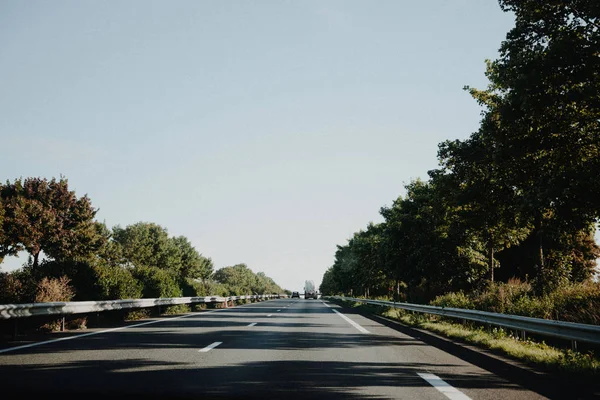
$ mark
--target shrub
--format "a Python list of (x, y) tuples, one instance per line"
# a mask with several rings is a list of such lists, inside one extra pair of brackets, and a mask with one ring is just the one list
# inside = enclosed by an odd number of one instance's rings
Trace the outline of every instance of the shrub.
[(471, 309), (532, 317), (591, 324), (600, 324), (600, 283), (594, 282), (587, 282), (564, 285), (542, 296), (534, 296), (534, 291), (530, 284), (521, 282), (513, 279), (506, 283), (493, 283), (483, 290), (467, 295), (461, 292), (453, 293), (448, 293), (433, 300), (430, 304), (439, 306)]
[(212, 295), (219, 296), (229, 296), (230, 294), (230, 289), (224, 284), (214, 281), (210, 280), (208, 280), (204, 282), (204, 284), (207, 297), (208, 296)]
[(437, 296), (430, 304), (437, 306), (454, 308), (473, 309), (476, 307), (472, 299), (461, 291), (462, 292), (453, 292), (445, 294), (446, 295)]
[(475, 308), (488, 311), (502, 313), (510, 313), (515, 308), (514, 305), (521, 297), (528, 296), (532, 293), (532, 286), (528, 283), (519, 281), (518, 279), (512, 279), (505, 283), (492, 283), (484, 290), (474, 294), (474, 299)]
[(155, 267), (137, 267), (132, 270), (133, 276), (141, 282), (143, 286), (142, 292), (144, 298), (175, 297), (182, 297), (182, 291), (173, 275), (168, 271)]
[(78, 318), (67, 320), (65, 326), (66, 324), (66, 329), (72, 330), (73, 329), (87, 329), (87, 317), (80, 317), (82, 318)]
[(95, 267), (94, 272), (97, 278), (95, 286), (97, 294), (94, 300), (100, 299), (105, 300), (138, 298), (142, 298), (142, 283), (134, 277), (130, 269), (119, 266), (105, 266), (103, 267)]
[(69, 285), (70, 281), (69, 277), (64, 276), (60, 278), (43, 278), (38, 284), (35, 298), (35, 302), (69, 302), (74, 296), (74, 289)]
[(149, 318), (151, 315), (151, 310), (149, 309), (135, 309), (133, 310), (125, 311), (123, 314), (123, 319), (126, 321), (132, 321), (144, 319)]
[(98, 262), (87, 260), (83, 261), (71, 260), (65, 261), (44, 261), (41, 265), (37, 275), (43, 274), (43, 276), (54, 277), (66, 276), (71, 280), (71, 284), (75, 289), (76, 294), (74, 300), (80, 301), (93, 300), (111, 300), (116, 299), (139, 298), (142, 296), (142, 288), (141, 283), (134, 278), (129, 269), (117, 265), (113, 266)]
[(24, 288), (22, 282), (20, 281), (15, 273), (0, 273), (0, 304), (20, 303), (22, 301)]
[(600, 283), (594, 282), (583, 282), (585, 283), (570, 284), (557, 289), (548, 295), (549, 300), (553, 303), (553, 308), (551, 318), (564, 321), (592, 324), (600, 324)]
[(189, 278), (185, 278), (180, 281), (180, 285), (184, 297), (192, 297), (205, 296), (210, 294), (206, 292), (206, 287), (202, 283)]
[(166, 307), (162, 313), (163, 314), (167, 315), (171, 315), (189, 313), (191, 310), (189, 305), (187, 304), (180, 304), (178, 305), (174, 305)]

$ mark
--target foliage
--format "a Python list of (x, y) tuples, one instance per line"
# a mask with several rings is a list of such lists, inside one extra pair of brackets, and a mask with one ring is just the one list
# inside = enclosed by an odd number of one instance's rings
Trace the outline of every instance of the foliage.
[(91, 254), (103, 245), (103, 237), (98, 234), (98, 228), (93, 220), (96, 212), (87, 196), (77, 198), (74, 192), (69, 190), (67, 180), (63, 178), (50, 180), (39, 178), (26, 178), (25, 180), (17, 179), (12, 183), (8, 181), (0, 189), (0, 200), (3, 211), (0, 248), (0, 258), (9, 255), (15, 255), (24, 249), (32, 255), (34, 269), (39, 265), (39, 258), (42, 253), (51, 258), (56, 259), (84, 256)]
[(66, 276), (58, 278), (50, 278), (44, 277), (38, 284), (35, 298), (35, 302), (69, 302), (74, 296), (74, 289), (69, 285), (70, 281)]
[(182, 297), (182, 292), (174, 276), (171, 272), (165, 270), (157, 267), (137, 267), (132, 270), (133, 277), (140, 281), (143, 286), (143, 298), (159, 298), (163, 297), (167, 298), (178, 297)]
[(227, 295), (264, 294), (271, 293), (283, 293), (283, 289), (276, 284), (273, 280), (260, 271), (257, 275), (244, 264), (237, 264), (237, 265), (221, 268), (214, 273), (213, 278), (216, 282), (225, 285), (228, 289)]
[(183, 267), (180, 250), (175, 241), (171, 240), (166, 229), (156, 224), (150, 223), (140, 222), (123, 228), (116, 226), (113, 229), (113, 240), (120, 246), (123, 257), (126, 262), (136, 267), (154, 267), (179, 272)]
[(513, 277), (530, 282), (535, 296), (541, 298), (565, 286), (591, 279), (600, 251), (593, 238), (594, 225), (600, 217), (600, 181), (597, 173), (600, 169), (600, 56), (600, 6), (597, 2), (578, 0), (541, 2), (534, 0), (500, 0), (500, 7), (516, 16), (515, 24), (502, 43), (498, 60), (486, 61), (489, 86), (483, 90), (464, 87), (483, 108), (480, 128), (465, 140), (449, 140), (440, 144), (438, 154), (441, 168), (429, 172), (429, 181), (414, 181), (405, 186), (406, 194), (380, 210), (385, 222), (358, 232), (344, 245), (338, 245), (333, 265), (323, 276), (323, 294), (380, 295), (393, 293), (395, 298), (426, 302), (447, 292), (484, 290), (495, 307), (515, 307), (524, 312), (538, 313), (539, 301), (529, 302), (530, 295), (517, 297), (506, 304), (497, 296), (504, 296), (504, 286), (488, 286), (492, 281), (506, 282)]
[(444, 294), (435, 298), (430, 304), (439, 306), (471, 309), (532, 317), (590, 324), (600, 324), (600, 283), (588, 282), (568, 284), (542, 295), (536, 295), (535, 291), (531, 284), (514, 279), (506, 283), (493, 283), (483, 289), (467, 294), (461, 292)]
[(206, 279), (210, 277), (213, 271), (213, 264), (211, 259), (204, 257), (200, 254), (197, 251), (186, 237), (182, 236), (179, 236), (171, 239), (179, 251), (179, 256), (181, 260), (181, 276), (185, 278), (200, 279)]
[(96, 286), (98, 290), (97, 295), (94, 299), (102, 300), (125, 299), (130, 299), (141, 298), (143, 293), (143, 287), (141, 282), (134, 277), (131, 270), (120, 266), (106, 266), (102, 267), (95, 267), (94, 271), (96, 275)]
[(24, 297), (24, 293), (23, 283), (18, 279), (17, 274), (13, 273), (0, 273), (0, 304), (7, 304), (23, 302), (22, 301)]

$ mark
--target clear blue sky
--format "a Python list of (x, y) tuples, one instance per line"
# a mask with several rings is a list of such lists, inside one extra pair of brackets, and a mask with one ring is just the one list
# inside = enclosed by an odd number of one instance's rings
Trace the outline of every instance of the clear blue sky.
[[(13, 1), (0, 2), (0, 137), (2, 145), (0, 179), (34, 176), (57, 177), (63, 173), (78, 195), (88, 194), (99, 211), (96, 217), (110, 226), (149, 221), (165, 226), (172, 235), (186, 235), (200, 252), (212, 258), (217, 268), (243, 262), (256, 272), (263, 271), (289, 290), (301, 290), (305, 279), (319, 280), (332, 263), (336, 248), (370, 221), (380, 221), (379, 209), (404, 193), (403, 185), (437, 167), (437, 144), (446, 139), (465, 138), (478, 127), (480, 108), (462, 89), (463, 85), (486, 86), (484, 59), (497, 57), (497, 51), (514, 18), (502, 12), (495, 0), (359, 1)], [(23, 260), (8, 258), (1, 267), (6, 270), (18, 267)]]

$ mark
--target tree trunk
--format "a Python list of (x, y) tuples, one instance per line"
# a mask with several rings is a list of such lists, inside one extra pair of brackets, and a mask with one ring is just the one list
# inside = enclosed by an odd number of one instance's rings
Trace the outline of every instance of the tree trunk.
[(494, 282), (494, 250), (493, 243), (494, 242), (490, 241), (489, 248), (489, 258), (490, 278), (490, 282)]
[(33, 259), (33, 268), (36, 269), (38, 267), (39, 263), (39, 253), (40, 253), (39, 251), (33, 254), (34, 261)]
[(539, 260), (541, 268), (543, 269), (545, 264), (543, 246), (543, 233), (541, 230), (539, 233)]

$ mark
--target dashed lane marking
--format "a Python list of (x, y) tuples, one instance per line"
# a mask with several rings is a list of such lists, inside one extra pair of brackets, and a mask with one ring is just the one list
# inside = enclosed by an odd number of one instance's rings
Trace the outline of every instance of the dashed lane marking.
[(418, 373), (419, 376), (426, 381), (443, 394), (448, 398), (452, 400), (472, 400), (463, 393), (446, 382), (437, 376), (433, 374), (429, 373)]
[(224, 342), (215, 342), (211, 344), (200, 350), (198, 351), (202, 353), (208, 352), (213, 349), (222, 344)]

